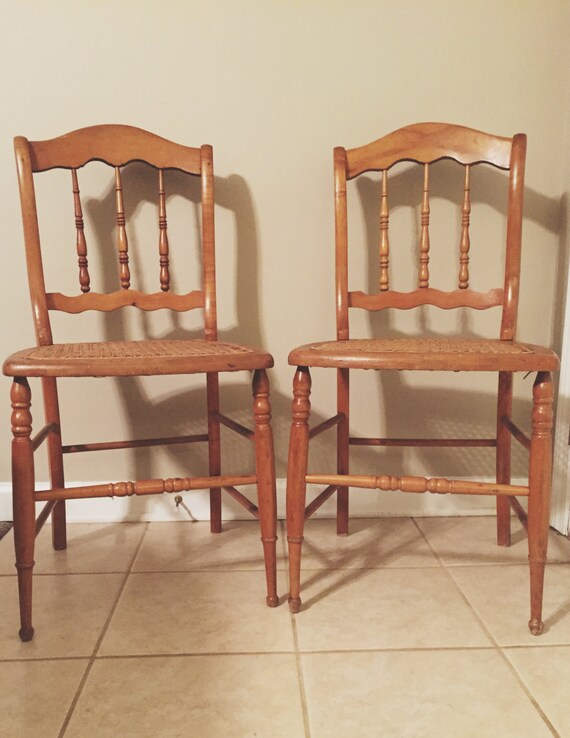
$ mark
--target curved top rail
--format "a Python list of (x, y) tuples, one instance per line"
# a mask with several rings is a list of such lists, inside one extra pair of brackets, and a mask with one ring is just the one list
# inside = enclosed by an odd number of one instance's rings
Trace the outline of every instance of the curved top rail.
[(16, 147), (26, 141), (29, 148), (32, 171), (39, 172), (55, 168), (78, 168), (93, 160), (103, 161), (111, 166), (122, 166), (132, 161), (142, 161), (158, 168), (174, 168), (193, 174), (201, 174), (201, 148), (187, 147), (173, 142), (134, 126), (106, 124), (82, 128), (53, 139), (40, 141), (28, 141), (22, 137), (15, 138)]
[(445, 158), (451, 158), (462, 164), (488, 163), (502, 169), (510, 169), (512, 139), (500, 137), (462, 126), (442, 123), (420, 123), (404, 127), (363, 146), (347, 150), (347, 178), (352, 178), (366, 171), (388, 169), (397, 162), (406, 160), (421, 163), (430, 163)]

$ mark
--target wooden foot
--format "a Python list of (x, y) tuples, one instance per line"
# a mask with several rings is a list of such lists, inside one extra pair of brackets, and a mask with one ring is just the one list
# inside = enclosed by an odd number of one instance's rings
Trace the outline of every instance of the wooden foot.
[(291, 612), (295, 614), (299, 612), (301, 608), (301, 601), (300, 597), (295, 598), (289, 597), (288, 601), (289, 607)]
[(30, 626), (29, 628), (21, 628), (19, 631), (19, 637), (22, 642), (27, 642), (32, 640), (34, 635), (34, 628)]

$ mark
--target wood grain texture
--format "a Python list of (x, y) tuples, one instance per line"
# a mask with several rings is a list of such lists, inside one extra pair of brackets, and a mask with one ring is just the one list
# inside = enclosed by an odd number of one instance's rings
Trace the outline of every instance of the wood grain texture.
[(295, 366), (300, 365), (318, 367), (374, 369), (461, 371), (537, 371), (541, 369), (556, 370), (559, 366), (559, 359), (553, 351), (536, 345), (506, 342), (495, 339), (465, 339), (401, 338), (397, 339), (349, 339), (345, 341), (330, 341), (304, 345), (292, 350), (289, 355), (289, 363)]
[(167, 293), (147, 293), (132, 289), (123, 289), (123, 290), (107, 293), (90, 292), (89, 294), (75, 295), (66, 295), (59, 293), (46, 293), (46, 305), (48, 310), (57, 310), (72, 314), (76, 314), (91, 310), (95, 310), (103, 312), (111, 312), (124, 307), (133, 307), (150, 311), (162, 309), (168, 309), (180, 312), (205, 306), (205, 299), (203, 291), (197, 290), (185, 294)]
[(432, 305), (446, 310), (465, 307), (482, 310), (503, 305), (503, 290), (499, 288), (493, 289), (486, 292), (478, 292), (467, 289), (463, 290), (445, 291), (428, 287), (408, 292), (389, 291), (375, 294), (369, 294), (359, 291), (348, 292), (348, 306), (352, 308), (360, 308), (372, 311), (390, 308), (409, 310), (424, 305)]
[(90, 161), (97, 160), (114, 167), (121, 167), (132, 161), (144, 161), (158, 168), (172, 168), (195, 174), (201, 174), (201, 158), (200, 149), (180, 145), (136, 127), (123, 125), (99, 125), (80, 129), (50, 140), (28, 142), (30, 147), (32, 172), (39, 172), (55, 168), (80, 168)]
[(367, 171), (388, 169), (399, 161), (414, 161), (422, 164), (431, 163), (443, 158), (453, 159), (462, 164), (472, 164), (484, 161), (503, 169), (508, 169), (510, 164), (511, 139), (492, 135), (466, 127), (442, 123), (421, 123), (404, 127), (373, 142), (347, 151), (348, 175), (349, 180)]

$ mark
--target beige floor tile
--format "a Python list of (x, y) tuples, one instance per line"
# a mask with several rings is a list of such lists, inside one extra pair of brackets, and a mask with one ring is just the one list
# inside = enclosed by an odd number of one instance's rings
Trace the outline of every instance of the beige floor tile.
[(261, 572), (236, 572), (195, 573), (131, 574), (101, 647), (101, 653), (105, 655), (142, 655), (151, 654), (288, 651), (293, 649), (292, 628), (287, 606), (268, 608), (265, 604), (265, 575)]
[(540, 636), (532, 636), (527, 628), (530, 604), (528, 566), (462, 567), (452, 567), (449, 571), (499, 644), (503, 646), (516, 645), (570, 644), (570, 564), (552, 564), (546, 567), (543, 610), (544, 630)]
[[(46, 525), (36, 540), (35, 561), (35, 573), (61, 574), (70, 573), (89, 573), (124, 572), (128, 570), (137, 547), (147, 524), (131, 523), (117, 523), (115, 524), (71, 524), (67, 525), (68, 537), (68, 546), (66, 550), (54, 551), (51, 542), (51, 526)], [(11, 531), (0, 543), (0, 574), (15, 574), (13, 536)]]
[[(223, 532), (219, 534), (212, 534), (208, 522), (174, 522), (152, 523), (146, 534), (134, 566), (134, 571), (182, 571), (227, 570), (264, 570), (263, 548), (260, 538), (259, 525), (257, 521), (233, 521), (223, 524)], [(278, 529), (277, 554), (279, 568), (284, 568), (283, 537)]]
[[(494, 516), (483, 516), (479, 517), (423, 518), (416, 519), (417, 524), (445, 565), (473, 565), (511, 563), (528, 563), (528, 547), (526, 533), (517, 519), (512, 519), (512, 542), (510, 547), (499, 547), (496, 543), (496, 520)], [(552, 530), (549, 537), (549, 560), (553, 562), (570, 562), (570, 540)]]
[(33, 595), (33, 622), (35, 629), (34, 639), (27, 643), (21, 643), (18, 636), (19, 620), (17, 583), (15, 577), (0, 577), (0, 659), (16, 659), (47, 658), (91, 655), (115, 600), (123, 578), (122, 574), (84, 574), (86, 575), (50, 576), (34, 576)]
[(295, 617), (301, 650), (331, 650), (463, 646), (485, 646), (490, 644), (471, 610), (445, 571), (433, 568), (311, 572), (304, 577), (305, 585), (301, 593), (305, 607)]
[(459, 650), (453, 651), (328, 654), (308, 654), (302, 656), (311, 734), (311, 738), (384, 737), (411, 738), (480, 738), (484, 736), (500, 736), (504, 738), (550, 738), (551, 733), (500, 656), (495, 651)]
[(1, 731), (2, 735), (16, 737), (55, 738), (59, 735), (62, 725), (88, 662), (81, 660), (59, 660), (61, 661), (17, 662), (0, 663), (0, 701)]
[(98, 660), (93, 666), (66, 733), (66, 738), (90, 736), (121, 738), (150, 736), (190, 738), (247, 738), (255, 736), (277, 738), (302, 738), (304, 731), (294, 655), (239, 655), (147, 658)]
[(305, 539), (303, 544), (302, 565), (304, 570), (312, 569), (406, 567), (438, 566), (439, 563), (410, 518), (385, 518), (383, 519), (351, 519), (350, 524), (350, 534), (346, 536), (336, 536), (336, 521), (326, 519), (308, 521), (305, 528)]
[(570, 736), (569, 686), (570, 682), (570, 647), (554, 647), (550, 648), (531, 648), (507, 649), (505, 653), (538, 703), (561, 736)]

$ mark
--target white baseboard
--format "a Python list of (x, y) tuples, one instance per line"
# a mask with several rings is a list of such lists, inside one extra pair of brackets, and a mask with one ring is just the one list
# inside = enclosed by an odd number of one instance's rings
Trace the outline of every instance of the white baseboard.
[[(207, 490), (182, 493), (183, 501), (177, 508), (173, 494), (73, 500), (67, 502), (67, 517), (69, 522), (111, 522), (209, 520), (209, 503)], [(495, 513), (495, 500), (493, 496), (422, 494), (414, 494), (352, 488), (350, 498), (350, 514), (355, 517), (389, 517), (408, 516), (421, 517), (444, 516), (489, 515)], [(225, 520), (250, 519), (250, 514), (227, 495), (223, 495), (223, 516)], [(12, 519), (11, 483), (0, 483), (0, 520), (8, 521)], [(285, 519), (285, 480), (280, 478), (277, 482), (278, 518)], [(336, 501), (334, 495), (316, 512), (315, 517), (330, 518), (335, 516)], [(313, 499), (322, 488), (309, 485), (307, 492), (307, 501)], [(256, 500), (256, 489), (252, 486), (243, 490), (252, 500)], [(513, 484), (525, 484), (525, 480), (513, 480)], [(75, 482), (67, 485), (71, 487), (87, 483)], [(38, 489), (45, 489), (48, 485), (38, 483)], [(100, 484), (91, 480), (90, 484)], [(39, 512), (43, 503), (38, 505)]]

